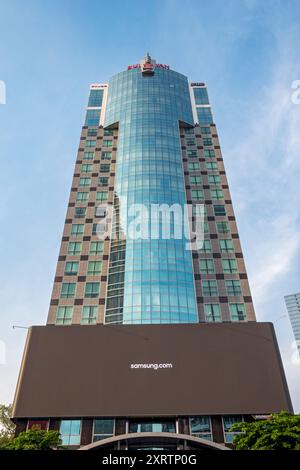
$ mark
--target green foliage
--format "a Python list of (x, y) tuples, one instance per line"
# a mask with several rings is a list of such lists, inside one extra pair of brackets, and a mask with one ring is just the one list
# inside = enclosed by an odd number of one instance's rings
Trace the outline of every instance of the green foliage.
[(45, 450), (56, 449), (61, 446), (61, 442), (60, 435), (58, 431), (47, 431), (35, 429), (31, 429), (21, 433), (18, 436), (10, 440), (7, 444), (2, 447), (2, 449), (9, 450)]
[(5, 405), (1, 404), (0, 407), (0, 435), (1, 437), (4, 433), (6, 436), (13, 436), (15, 427), (14, 423), (11, 420), (12, 409), (12, 405)]
[(231, 431), (240, 432), (234, 439), (234, 447), (238, 450), (300, 450), (300, 415), (293, 415), (285, 411), (271, 415), (270, 419), (251, 422), (246, 422), (236, 423), (232, 426)]

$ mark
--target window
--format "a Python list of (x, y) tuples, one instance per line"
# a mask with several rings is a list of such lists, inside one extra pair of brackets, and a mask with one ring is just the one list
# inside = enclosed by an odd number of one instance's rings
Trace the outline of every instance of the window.
[(79, 445), (80, 445), (81, 420), (78, 420), (72, 419), (70, 420), (62, 420), (60, 426), (60, 433), (62, 441), (62, 445), (66, 446)]
[(187, 146), (193, 146), (197, 143), (195, 143), (195, 139), (190, 137), (188, 137), (187, 136), (186, 141)]
[(148, 419), (150, 420), (130, 420), (129, 425), (129, 433), (146, 432), (170, 432), (175, 433), (176, 431), (175, 420), (169, 419), (170, 420), (164, 419), (158, 421)]
[(226, 415), (228, 416), (223, 416), (223, 420), (224, 438), (225, 443), (232, 443), (234, 438), (237, 434), (240, 434), (237, 432), (230, 432), (230, 430), (233, 424), (238, 423), (243, 421), (243, 417), (239, 415)]
[(100, 202), (103, 201), (107, 201), (108, 199), (108, 191), (99, 191), (101, 192), (97, 192), (96, 197), (96, 201)]
[(108, 182), (109, 178), (107, 177), (99, 177), (98, 182), (99, 186), (108, 186)]
[(104, 132), (104, 136), (113, 136), (114, 132), (113, 129), (105, 129)]
[(103, 89), (91, 89), (90, 92), (88, 104), (88, 107), (101, 107), (102, 105), (103, 93)]
[(211, 130), (209, 126), (205, 127), (200, 127), (200, 130), (201, 134), (210, 134), (211, 132)]
[(189, 172), (190, 171), (196, 171), (200, 170), (200, 166), (198, 162), (192, 162), (191, 164), (191, 161), (188, 165)]
[(84, 156), (83, 159), (86, 160), (93, 160), (94, 156), (94, 152), (84, 152)]
[(226, 288), (228, 297), (229, 296), (237, 296), (241, 295), (241, 285), (239, 280), (226, 280), (225, 283)]
[(91, 164), (82, 164), (81, 167), (81, 172), (83, 173), (87, 173), (92, 172), (93, 165)]
[(85, 126), (97, 126), (99, 125), (100, 115), (100, 109), (96, 109), (92, 110), (93, 109), (89, 109), (86, 111)]
[(98, 308), (97, 306), (84, 306), (82, 310), (82, 316), (81, 323), (84, 324), (95, 324), (97, 320), (97, 316)]
[(197, 157), (197, 151), (195, 150), (187, 150), (187, 155), (189, 158), (193, 158)]
[(79, 202), (84, 203), (82, 202), (87, 202), (89, 197), (89, 193), (87, 192), (78, 192), (77, 195), (76, 201)]
[(92, 241), (90, 245), (90, 254), (93, 255), (99, 254), (103, 252), (103, 241)]
[(78, 236), (83, 235), (85, 226), (84, 224), (73, 224), (71, 230), (71, 235), (74, 236)]
[(245, 305), (242, 303), (231, 303), (233, 304), (229, 304), (230, 314), (231, 320), (234, 321), (244, 321), (246, 320)]
[(49, 420), (29, 419), (27, 425), (27, 430), (31, 429), (34, 430), (41, 430), (48, 431), (49, 427)]
[(192, 207), (192, 216), (195, 217), (197, 216), (202, 217), (206, 215), (207, 213), (207, 209), (205, 205), (203, 204), (193, 204)]
[(198, 120), (200, 124), (209, 124), (213, 123), (212, 113), (211, 112), (211, 108), (209, 107), (197, 107), (197, 112)]
[(113, 140), (103, 140), (103, 147), (107, 147), (106, 148), (114, 146), (113, 145)]
[(100, 218), (104, 218), (106, 215), (106, 208), (104, 207), (95, 207), (94, 214), (95, 217)]
[(211, 259), (200, 259), (200, 273), (205, 274), (214, 274), (215, 270), (214, 269), (214, 261)]
[(79, 264), (76, 260), (76, 262), (66, 262), (64, 274), (67, 275), (77, 275), (78, 271)]
[(62, 283), (61, 290), (60, 298), (73, 298), (75, 294), (76, 287), (76, 283)]
[(229, 274), (238, 272), (237, 267), (236, 259), (222, 259), (222, 265), (224, 274)]
[(79, 185), (80, 186), (89, 186), (91, 183), (91, 178), (89, 177), (82, 177), (84, 178), (80, 178)]
[(208, 322), (219, 322), (222, 320), (221, 315), (220, 305), (218, 304), (206, 304), (204, 305), (205, 311), (205, 315), (207, 323)]
[(87, 134), (87, 136), (97, 136), (97, 129), (90, 129), (92, 128), (88, 129)]
[(203, 191), (204, 190), (193, 190), (192, 189), (191, 194), (192, 199), (199, 200), (203, 199), (204, 198)]
[(69, 242), (68, 249), (68, 254), (71, 255), (77, 255), (81, 253), (82, 246), (82, 242)]
[(218, 296), (217, 282), (214, 280), (202, 280), (202, 288), (203, 296)]
[(214, 212), (215, 216), (226, 216), (226, 213), (225, 206), (221, 205), (214, 205)]
[(56, 325), (70, 325), (72, 322), (73, 311), (73, 307), (69, 306), (61, 306), (63, 307), (58, 307), (57, 311), (56, 320)]
[(85, 218), (86, 212), (86, 207), (76, 207), (74, 211), (74, 217), (77, 218)]
[(216, 222), (217, 227), (217, 231), (220, 235), (221, 234), (229, 233), (229, 225), (227, 221)]
[(96, 140), (86, 140), (86, 147), (95, 147), (96, 145)]
[(114, 427), (115, 423), (114, 419), (108, 418), (104, 418), (100, 419), (94, 419), (93, 440), (93, 442), (110, 437), (114, 435)]
[(204, 157), (207, 158), (214, 158), (215, 156), (215, 151), (212, 149), (204, 149)]
[(102, 152), (101, 157), (102, 160), (111, 160), (112, 154), (111, 152)]
[(110, 170), (110, 165), (108, 164), (100, 164), (100, 172), (109, 172)]
[(214, 185), (220, 184), (221, 183), (220, 176), (218, 175), (208, 175), (208, 180), (209, 184)]
[(213, 142), (211, 138), (203, 138), (203, 145), (206, 146), (212, 146), (213, 144)]
[(192, 175), (188, 178), (190, 179), (190, 184), (193, 185), (199, 185), (203, 182), (202, 181), (200, 176)]
[(194, 128), (185, 128), (185, 130), (184, 130), (186, 135), (194, 135)]
[(85, 298), (94, 298), (99, 296), (100, 284), (99, 282), (87, 282), (85, 288)]
[(222, 190), (220, 189), (213, 189), (215, 190), (211, 190), (211, 195), (212, 199), (219, 200), (224, 198), (224, 195)]
[(189, 418), (190, 424), (190, 434), (197, 437), (208, 440), (212, 441), (212, 436), (211, 421), (209, 416), (195, 416)]
[(203, 252), (206, 253), (211, 253), (212, 249), (211, 241), (209, 240), (203, 240), (202, 245), (203, 246), (199, 249)]
[(220, 246), (220, 250), (223, 252), (233, 252), (234, 250), (233, 244), (231, 239), (220, 239), (219, 242)]
[(100, 275), (101, 273), (102, 265), (102, 261), (90, 261), (88, 264), (87, 276), (88, 275), (92, 275), (92, 276), (96, 275)]
[(196, 105), (204, 105), (209, 104), (208, 96), (206, 87), (197, 88), (193, 87), (195, 100)]
[(217, 170), (217, 163), (215, 162), (207, 162), (206, 165), (206, 167), (208, 171), (212, 171)]

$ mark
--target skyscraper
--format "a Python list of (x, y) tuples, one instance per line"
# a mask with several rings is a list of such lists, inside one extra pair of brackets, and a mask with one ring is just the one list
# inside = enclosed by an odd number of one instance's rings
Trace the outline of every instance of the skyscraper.
[[(163, 64), (157, 64), (148, 54), (141, 61), (112, 77), (108, 84), (91, 84), (85, 122), (82, 130), (46, 327), (31, 327), (15, 399), (14, 416), (18, 431), (38, 423), (43, 428), (60, 429), (65, 445), (102, 445), (135, 448), (152, 445), (167, 446), (207, 446), (208, 442), (231, 443), (233, 435), (229, 430), (232, 423), (242, 419), (253, 419), (254, 415), (292, 408), (272, 325), (256, 323), (250, 291), (221, 151), (205, 83), (189, 83), (186, 77)], [(190, 234), (201, 212), (201, 237), (192, 242)]]
[(300, 355), (300, 293), (295, 293), (297, 294), (292, 294), (285, 296), (285, 300), (286, 306), (290, 320), (295, 339), (296, 343)]

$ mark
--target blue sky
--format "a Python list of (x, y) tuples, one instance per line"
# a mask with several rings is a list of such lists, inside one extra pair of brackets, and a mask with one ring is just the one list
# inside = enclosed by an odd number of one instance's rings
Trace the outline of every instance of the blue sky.
[(6, 362), (0, 365), (0, 402), (11, 402), (13, 395), (27, 330), (12, 329), (12, 325), (44, 324), (46, 318), (80, 133), (90, 82), (107, 82), (110, 76), (137, 62), (148, 51), (159, 61), (188, 76), (191, 81), (206, 81), (220, 138), (258, 320), (274, 322), (295, 409), (300, 412), (300, 365), (293, 362), (292, 331), (286, 314), (283, 295), (299, 291), (300, 213), (300, 106), (291, 102), (292, 82), (300, 78), (299, 46), (300, 40), (300, 3), (296, 0), (219, 0), (101, 1), (44, 1), (0, 0), (0, 79), (6, 83), (7, 95), (5, 105), (0, 105), (0, 146), (2, 170), (0, 174), (1, 203), (0, 339), (6, 350)]

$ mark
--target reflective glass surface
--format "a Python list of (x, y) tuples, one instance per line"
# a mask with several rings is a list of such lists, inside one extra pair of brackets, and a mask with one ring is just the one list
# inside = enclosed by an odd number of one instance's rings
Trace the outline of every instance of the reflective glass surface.
[(165, 240), (160, 230), (158, 238), (133, 239), (127, 230), (132, 220), (130, 209), (132, 204), (142, 204), (150, 210), (150, 204), (184, 205), (186, 200), (180, 143), (179, 122), (193, 127), (193, 121), (187, 77), (173, 71), (156, 68), (153, 76), (144, 76), (138, 68), (119, 73), (111, 79), (109, 86), (105, 122), (105, 126), (119, 127), (118, 138), (114, 204), (116, 211), (114, 230), (119, 237), (111, 242), (111, 248), (105, 323), (186, 323), (198, 321), (191, 254), (186, 248), (186, 240), (184, 236), (180, 239), (170, 238)]

